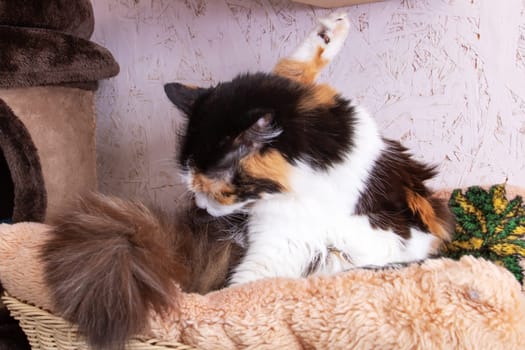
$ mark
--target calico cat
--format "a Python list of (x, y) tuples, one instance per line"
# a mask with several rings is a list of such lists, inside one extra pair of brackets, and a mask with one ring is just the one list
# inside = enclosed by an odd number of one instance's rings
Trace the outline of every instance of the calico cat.
[(291, 57), (279, 61), (273, 73), (242, 74), (230, 81), (208, 88), (189, 87), (176, 83), (166, 84), (165, 90), (169, 98), (188, 118), (179, 150), (178, 160), (193, 200), (171, 220), (137, 202), (97, 195), (88, 196), (55, 224), (50, 232), (50, 239), (42, 248), (41, 255), (45, 268), (45, 279), (57, 313), (78, 326), (94, 348), (120, 349), (130, 336), (147, 330), (147, 317), (151, 311), (162, 312), (174, 304), (179, 290), (199, 293), (267, 277), (297, 277), (338, 272), (355, 266), (384, 265), (423, 259), (436, 252), (441, 242), (450, 239), (452, 219), (445, 204), (434, 198), (424, 182), (436, 174), (433, 168), (415, 161), (400, 143), (381, 137), (373, 120), (363, 109), (353, 105), (329, 86), (314, 82), (321, 69), (333, 59), (343, 45), (350, 25), (346, 16), (336, 14), (323, 19)]
[(415, 161), (399, 143), (381, 137), (374, 121), (363, 109), (353, 105), (330, 87), (312, 83), (319, 70), (341, 47), (348, 29), (348, 21), (345, 15), (324, 20), (325, 31), (316, 31), (288, 60), (281, 61), (273, 74), (246, 74), (211, 88), (189, 88), (177, 83), (166, 85), (167, 96), (188, 116), (187, 131), (182, 140), (179, 162), (186, 175), (189, 190), (194, 193), (196, 204), (213, 216), (221, 216), (239, 212), (247, 214), (247, 250), (239, 265), (235, 266), (229, 281), (230, 285), (248, 282), (265, 277), (296, 277), (337, 272), (356, 266), (383, 265), (424, 259), (434, 252), (442, 241), (449, 239), (451, 230), (446, 207), (440, 201), (430, 198), (431, 191), (425, 187), (424, 181), (434, 176), (435, 169)]

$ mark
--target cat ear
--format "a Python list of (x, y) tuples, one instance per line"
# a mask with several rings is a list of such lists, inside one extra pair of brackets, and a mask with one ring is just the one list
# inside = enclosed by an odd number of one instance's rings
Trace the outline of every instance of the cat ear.
[(194, 104), (197, 99), (207, 91), (210, 89), (189, 86), (178, 83), (169, 83), (164, 85), (164, 89), (169, 100), (180, 110), (185, 114), (189, 115)]
[(243, 146), (249, 149), (258, 148), (264, 144), (270, 143), (274, 139), (282, 133), (282, 130), (275, 125), (274, 120), (275, 115), (273, 111), (256, 109), (250, 112), (251, 119), (256, 121), (251, 126), (236, 137), (234, 145)]

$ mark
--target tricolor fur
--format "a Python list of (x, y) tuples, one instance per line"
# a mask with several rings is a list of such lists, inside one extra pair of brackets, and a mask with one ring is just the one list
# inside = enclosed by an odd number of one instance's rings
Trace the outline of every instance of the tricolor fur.
[(167, 96), (188, 116), (188, 126), (182, 141), (179, 161), (198, 206), (215, 217), (240, 212), (248, 215), (247, 228), (248, 249), (240, 264), (234, 268), (230, 284), (242, 283), (261, 278), (278, 276), (297, 277), (315, 273), (334, 273), (353, 266), (382, 265), (423, 259), (436, 252), (441, 241), (450, 239), (451, 221), (445, 204), (433, 198), (424, 182), (435, 175), (434, 169), (414, 160), (398, 142), (382, 138), (372, 117), (328, 86), (314, 84), (315, 77), (341, 47), (348, 28), (346, 16), (327, 18), (321, 30), (317, 29), (289, 59), (281, 60), (273, 74), (246, 74), (211, 88), (190, 89), (177, 83), (166, 85)]
[(189, 118), (177, 157), (195, 202), (173, 219), (167, 220), (139, 203), (97, 195), (86, 198), (56, 223), (41, 253), (45, 266), (46, 281), (57, 311), (68, 320), (76, 324), (95, 348), (121, 349), (129, 337), (145, 330), (147, 317), (152, 310), (161, 312), (172, 302), (170, 296), (179, 290), (172, 285), (176, 281), (184, 291), (204, 293), (228, 285), (271, 276), (300, 277), (312, 274), (332, 273), (356, 266), (380, 265), (423, 259), (436, 250), (441, 242), (450, 238), (450, 215), (445, 205), (432, 197), (424, 182), (434, 175), (434, 169), (415, 161), (399, 143), (382, 138), (372, 117), (328, 86), (313, 82), (321, 69), (333, 59), (344, 43), (350, 25), (345, 15), (335, 15), (323, 19), (291, 57), (280, 60), (272, 74), (261, 73), (240, 75), (233, 80), (208, 88), (189, 87), (175, 83), (164, 86), (168, 97)]

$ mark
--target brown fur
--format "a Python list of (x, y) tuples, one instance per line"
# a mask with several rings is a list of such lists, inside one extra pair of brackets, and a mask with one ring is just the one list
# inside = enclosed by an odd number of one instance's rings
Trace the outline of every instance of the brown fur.
[(313, 83), (322, 69), (328, 64), (328, 61), (322, 58), (323, 48), (318, 48), (317, 53), (312, 61), (308, 62), (297, 61), (287, 58), (281, 59), (275, 67), (273, 72), (278, 75), (306, 84)]
[(335, 98), (337, 95), (336, 91), (328, 85), (324, 84), (320, 84), (318, 85), (312, 85), (310, 89), (310, 93), (306, 95), (299, 101), (298, 105), (298, 109), (304, 111), (312, 110), (321, 106), (326, 106), (335, 105), (336, 101)]
[(85, 334), (90, 344), (96, 348), (121, 349), (128, 337), (143, 331), (150, 311), (162, 312), (172, 305), (178, 292), (174, 282), (179, 283), (184, 291), (204, 293), (222, 287), (235, 255), (240, 256), (238, 247), (228, 240), (220, 241), (207, 231), (219, 232), (218, 227), (208, 223), (200, 224), (195, 221), (195, 214), (182, 215), (175, 225), (170, 225), (158, 215), (140, 203), (99, 195), (91, 195), (81, 200), (76, 208), (55, 223), (54, 229), (50, 232), (51, 238), (42, 248), (41, 257), (45, 265), (45, 278), (57, 311), (67, 320), (78, 325), (81, 332)]
[[(243, 248), (231, 239), (227, 231), (233, 226), (241, 225), (237, 228), (242, 230), (243, 218), (217, 218), (209, 216), (205, 211), (192, 206), (177, 216), (175, 231), (171, 233), (179, 239), (179, 244), (173, 247), (174, 253), (183, 258), (188, 273), (186, 283), (182, 285), (183, 291), (204, 294), (225, 287), (229, 273), (232, 267), (238, 264), (244, 252)], [(174, 279), (179, 280), (178, 275)]]
[(435, 169), (415, 161), (408, 152), (399, 142), (385, 139), (389, 150), (384, 152), (379, 158), (367, 184), (367, 190), (362, 195), (357, 205), (356, 214), (368, 216), (372, 225), (384, 229), (391, 229), (397, 234), (406, 239), (411, 237), (410, 228), (415, 227), (423, 231), (433, 234), (442, 241), (450, 240), (454, 227), (454, 218), (444, 201), (433, 197), (431, 192), (423, 183), (435, 175)]
[(415, 192), (409, 189), (406, 189), (406, 193), (407, 203), (410, 209), (414, 214), (419, 215), (422, 221), (428, 228), (430, 232), (440, 239), (446, 241), (450, 241), (451, 237), (451, 231), (444, 220), (444, 218), (438, 217), (430, 198), (426, 198)]
[[(7, 26), (0, 26), (0, 38), (9, 38), (9, 40), (0, 40), (0, 87), (5, 88), (23, 87), (45, 85), (50, 85), (88, 81), (95, 81), (114, 76), (119, 72), (119, 66), (108, 50), (92, 42), (73, 36), (67, 35), (59, 31)], [(6, 1), (0, 1), (0, 9), (5, 10), (2, 5)], [(15, 2), (13, 6), (17, 6), (20, 2)]]
[(255, 178), (261, 179), (265, 179), (273, 181), (281, 186), (282, 190), (287, 190), (289, 187), (288, 181), (289, 177), (289, 173), (291, 169), (291, 165), (286, 161), (280, 152), (273, 149), (263, 154), (256, 153), (241, 160), (241, 166), (247, 174)]

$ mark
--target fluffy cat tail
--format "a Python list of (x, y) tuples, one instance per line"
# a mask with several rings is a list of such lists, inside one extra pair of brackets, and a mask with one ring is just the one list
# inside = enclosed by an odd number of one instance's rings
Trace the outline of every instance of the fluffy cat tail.
[(147, 327), (147, 319), (152, 310), (160, 312), (173, 305), (179, 290), (173, 279), (176, 275), (184, 276), (184, 266), (176, 262), (173, 252), (173, 237), (170, 233), (170, 227), (164, 223), (148, 208), (137, 202), (123, 200), (98, 194), (94, 194), (81, 199), (75, 209), (57, 221), (50, 233), (51, 238), (42, 248), (41, 255), (45, 269), (45, 279), (57, 312), (67, 320), (77, 325), (91, 346), (97, 349), (123, 349), (127, 340)]

